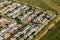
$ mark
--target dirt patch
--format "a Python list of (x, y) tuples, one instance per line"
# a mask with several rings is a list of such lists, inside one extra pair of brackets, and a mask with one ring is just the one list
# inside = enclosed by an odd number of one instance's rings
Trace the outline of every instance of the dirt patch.
[(50, 28), (51, 29), (53, 26), (54, 28), (54, 23), (52, 23), (49, 28), (44, 31), (46, 32), (43, 32), (37, 40), (40, 40), (45, 34), (46, 36), (46, 34)]
[(52, 8), (57, 11), (58, 11), (59, 14), (60, 12), (60, 6), (58, 6), (53, 3), (51, 3), (51, 0), (43, 0), (44, 4), (45, 3)]
[(60, 17), (58, 17), (56, 21), (57, 23), (60, 19)]

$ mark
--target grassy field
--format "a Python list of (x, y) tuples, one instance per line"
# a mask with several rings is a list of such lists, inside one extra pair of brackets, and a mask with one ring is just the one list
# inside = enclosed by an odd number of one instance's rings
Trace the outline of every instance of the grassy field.
[(60, 6), (60, 0), (51, 0), (51, 2), (59, 6)]
[(60, 40), (60, 20), (57, 24), (56, 22), (56, 25), (50, 30), (49, 31), (45, 36), (42, 36), (44, 37), (40, 39), (43, 40)]
[(41, 0), (14, 0), (14, 1), (24, 4), (31, 5), (35, 7), (37, 6), (38, 7), (42, 8), (53, 11), (57, 11), (53, 9), (47, 5)]

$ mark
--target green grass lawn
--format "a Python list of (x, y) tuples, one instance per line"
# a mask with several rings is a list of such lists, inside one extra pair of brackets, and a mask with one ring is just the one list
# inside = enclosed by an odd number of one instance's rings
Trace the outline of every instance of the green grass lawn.
[(18, 1), (20, 3), (24, 4), (31, 5), (35, 7), (37, 6), (38, 7), (42, 8), (53, 11), (57, 11), (53, 9), (47, 5), (41, 0), (13, 0), (17, 2)]
[(59, 6), (60, 6), (60, 0), (52, 0), (50, 1)]
[(56, 25), (50, 30), (49, 31), (46, 35), (41, 38), (41, 40), (60, 40), (60, 20), (57, 24), (56, 22)]

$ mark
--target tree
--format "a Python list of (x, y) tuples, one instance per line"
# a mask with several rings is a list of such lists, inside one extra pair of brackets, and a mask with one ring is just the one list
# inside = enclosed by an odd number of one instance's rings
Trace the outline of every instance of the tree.
[(22, 24), (22, 21), (17, 17), (15, 18), (18, 24)]
[(2, 18), (2, 15), (0, 15), (0, 18)]

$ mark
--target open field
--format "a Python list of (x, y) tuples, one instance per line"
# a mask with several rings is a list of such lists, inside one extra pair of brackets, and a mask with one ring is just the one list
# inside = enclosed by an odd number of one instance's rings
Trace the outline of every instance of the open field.
[(44, 4), (45, 3), (52, 8), (58, 12), (58, 16), (60, 16), (60, 6), (58, 6), (51, 2), (51, 0), (43, 0)]
[(24, 4), (31, 5), (35, 7), (39, 7), (42, 8), (53, 11), (57, 11), (47, 5), (41, 0), (14, 0), (14, 1)]
[(56, 22), (56, 25), (50, 30), (49, 31), (46, 35), (41, 38), (41, 40), (60, 40), (60, 20), (57, 24)]
[(59, 6), (60, 6), (60, 0), (51, 0), (51, 2)]

